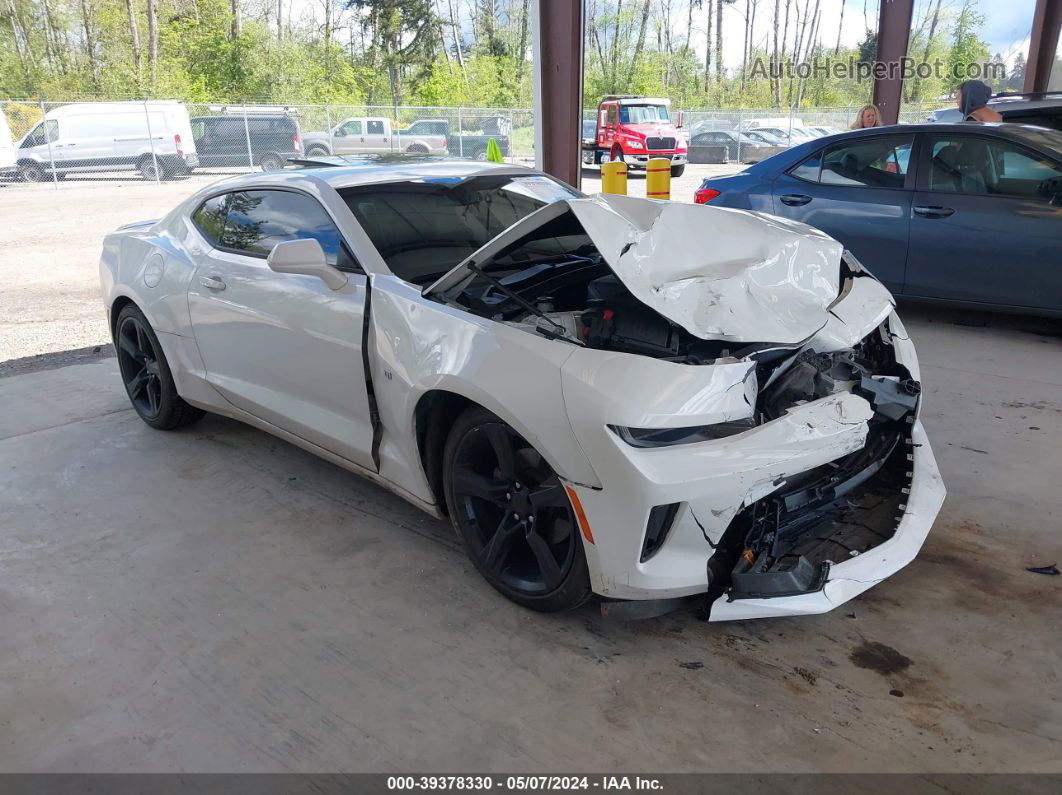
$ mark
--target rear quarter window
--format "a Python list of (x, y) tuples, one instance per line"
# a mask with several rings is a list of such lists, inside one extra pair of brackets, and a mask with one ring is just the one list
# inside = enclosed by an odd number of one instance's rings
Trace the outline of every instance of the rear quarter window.
[(226, 216), (226, 203), (228, 195), (225, 194), (209, 198), (193, 212), (191, 218), (202, 234), (214, 245), (219, 245), (223, 235)]

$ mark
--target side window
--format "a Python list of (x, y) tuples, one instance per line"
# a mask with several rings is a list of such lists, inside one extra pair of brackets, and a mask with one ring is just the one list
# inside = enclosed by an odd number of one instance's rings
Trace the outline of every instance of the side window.
[(383, 121), (378, 120), (367, 120), (367, 133), (373, 135), (382, 135), (385, 133)]
[(346, 121), (340, 128), (338, 132), (344, 136), (362, 135), (362, 122), (359, 120)]
[(903, 188), (914, 137), (908, 135), (898, 136), (888, 136), (846, 144), (839, 144), (827, 150), (822, 160), (820, 183), (834, 185)]
[(613, 125), (617, 123), (617, 105), (608, 105), (608, 123)]
[(993, 195), (1049, 200), (1053, 195), (1048, 183), (1062, 177), (1062, 167), (1035, 153), (1008, 142), (994, 141), (974, 136), (935, 137), (932, 146), (932, 156), (929, 177), (929, 190), (936, 192)]
[(796, 166), (790, 169), (789, 174), (795, 177), (811, 182), (819, 182), (822, 159), (820, 151), (809, 157)]
[(226, 210), (226, 201), (229, 194), (223, 194), (206, 200), (199, 208), (192, 213), (192, 219), (201, 232), (215, 245), (220, 245), (224, 229)]
[(315, 239), (319, 241), (329, 263), (344, 269), (355, 269), (356, 265), (343, 244), (341, 236), (330, 217), (315, 199), (305, 195), (288, 191), (258, 190), (230, 193), (227, 208), (227, 218), (221, 240), (222, 247), (253, 256), (266, 257), (277, 243), (298, 239)]

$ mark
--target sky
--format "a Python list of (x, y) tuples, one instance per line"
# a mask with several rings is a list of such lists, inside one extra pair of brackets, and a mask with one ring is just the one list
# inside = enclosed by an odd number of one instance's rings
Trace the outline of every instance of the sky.
[[(987, 19), (978, 34), (987, 41), (992, 54), (1000, 52), (1009, 66), (1020, 50), (1027, 54), (1035, 0), (978, 0), (978, 10)], [(867, 28), (877, 29), (878, 0), (845, 0), (842, 27), (841, 0), (820, 0), (821, 22), (819, 39), (825, 45), (836, 45), (839, 27), (841, 47), (853, 47), (863, 39)], [(743, 43), (745, 0), (738, 0), (734, 5), (725, 7), (723, 28), (724, 32), (723, 61), (726, 69), (740, 67)], [(764, 44), (770, 32), (769, 16), (773, 9), (773, 0), (759, 0), (755, 34), (757, 43)], [(703, 56), (705, 24), (704, 14), (695, 16), (694, 27), (698, 50)], [(913, 26), (929, 11), (936, 0), (914, 0)], [(942, 0), (942, 13), (949, 8), (956, 12), (962, 5), (962, 0)]]

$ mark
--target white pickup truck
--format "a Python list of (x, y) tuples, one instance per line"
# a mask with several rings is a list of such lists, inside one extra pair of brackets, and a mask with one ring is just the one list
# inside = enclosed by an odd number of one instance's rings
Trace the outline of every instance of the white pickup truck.
[(330, 132), (307, 132), (303, 134), (304, 150), (307, 156), (334, 154), (340, 155), (351, 154), (400, 152), (430, 154), (447, 154), (447, 139), (445, 135), (433, 134), (408, 134), (393, 130), (389, 118), (351, 117), (334, 126)]

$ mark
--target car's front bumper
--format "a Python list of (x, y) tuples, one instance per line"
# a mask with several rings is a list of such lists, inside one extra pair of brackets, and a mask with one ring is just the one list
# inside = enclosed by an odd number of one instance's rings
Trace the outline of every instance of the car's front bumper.
[(684, 165), (687, 161), (687, 153), (650, 153), (641, 154), (625, 154), (623, 159), (627, 162), (628, 166), (645, 167), (650, 159), (655, 159), (660, 158), (669, 159), (673, 165)]
[[(580, 390), (586, 383), (627, 397), (629, 403), (641, 400), (637, 380), (617, 385), (605, 367), (594, 373), (581, 372), (581, 387), (566, 388), (565, 399), (577, 435), (601, 481), (601, 489), (572, 484), (585, 512), (594, 541), (585, 545), (593, 590), (603, 597), (628, 600), (669, 599), (710, 593), (708, 565), (738, 513), (808, 473), (866, 448), (873, 410), (867, 399), (847, 391), (792, 407), (781, 417), (731, 437), (670, 447), (634, 448), (592, 417), (600, 415), (589, 392)], [(893, 490), (899, 519), (889, 523), (887, 539), (859, 555), (831, 562), (824, 583), (809, 592), (752, 599), (729, 590), (709, 599), (712, 621), (828, 611), (885, 578), (911, 561), (921, 546), (944, 500), (944, 487), (922, 426), (916, 419), (902, 440), (909, 459), (904, 485)], [(726, 389), (727, 374), (716, 389), (708, 387), (684, 396), (677, 384), (678, 401), (669, 406), (662, 397), (657, 414), (671, 413), (675, 407), (703, 412), (696, 421), (674, 423), (674, 427), (701, 424), (705, 411), (718, 411), (717, 423), (735, 417), (747, 398), (738, 387)], [(646, 528), (653, 506), (679, 505), (663, 545), (642, 561)], [(897, 360), (918, 377), (913, 348), (897, 320), (893, 345)], [(662, 394), (666, 375), (655, 361), (639, 378)]]

